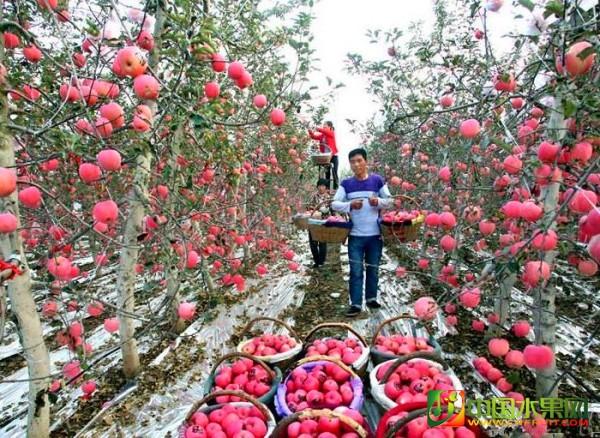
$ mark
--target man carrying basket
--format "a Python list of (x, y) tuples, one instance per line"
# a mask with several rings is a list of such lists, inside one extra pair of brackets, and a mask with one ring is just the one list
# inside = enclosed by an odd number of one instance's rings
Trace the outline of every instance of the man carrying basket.
[(352, 223), (352, 228), (349, 234), (348, 243), (348, 252), (350, 267), (349, 292), (351, 304), (345, 315), (349, 317), (357, 316), (362, 311), (363, 293), (364, 265), (366, 265), (366, 274), (365, 291), (367, 307), (376, 309), (381, 307), (377, 300), (378, 288), (378, 273), (383, 245), (379, 222), (379, 211), (389, 207), (394, 203), (384, 179), (376, 173), (368, 174), (367, 155), (366, 150), (362, 148), (356, 148), (349, 153), (349, 160), (354, 176), (343, 180), (335, 194), (331, 207), (336, 211), (349, 213)]

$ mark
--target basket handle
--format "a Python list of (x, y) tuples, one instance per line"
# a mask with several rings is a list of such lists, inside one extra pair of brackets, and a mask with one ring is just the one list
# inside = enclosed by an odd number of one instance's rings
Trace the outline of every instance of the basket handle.
[(264, 415), (265, 421), (268, 421), (271, 416), (270, 412), (266, 409), (267, 408), (254, 398), (244, 392), (240, 391), (228, 390), (224, 390), (220, 391), (216, 391), (211, 393), (199, 400), (194, 403), (186, 416), (185, 421), (189, 421), (194, 412), (196, 412), (200, 406), (220, 396), (234, 396), (242, 399), (252, 404)]
[(382, 323), (378, 325), (374, 334), (371, 343), (371, 345), (375, 345), (377, 337), (381, 334), (380, 333), (385, 326), (389, 324), (398, 320), (405, 319), (407, 319), (418, 320), (418, 319), (408, 314), (404, 314), (397, 316), (383, 321)]
[(287, 324), (283, 321), (275, 318), (262, 316), (264, 317), (258, 317), (250, 321), (243, 329), (240, 335), (241, 336), (245, 335), (252, 327), (255, 323), (259, 321), (266, 320), (274, 322), (286, 328), (287, 331), (291, 334), (293, 338), (299, 340), (300, 338), (296, 332)]
[(389, 368), (384, 375), (379, 384), (386, 384), (388, 380), (396, 369), (401, 365), (409, 360), (414, 359), (421, 358), (431, 360), (439, 363), (443, 365), (444, 369), (448, 369), (449, 367), (448, 363), (438, 354), (435, 352), (427, 352), (419, 351), (404, 355), (395, 360), (393, 364)]
[(293, 368), (312, 362), (323, 361), (327, 361), (333, 363), (337, 365), (352, 376), (354, 378), (358, 378), (357, 374), (349, 367), (338, 359), (329, 356), (319, 355), (312, 356), (306, 357), (296, 362)]
[[(393, 438), (396, 432), (408, 423), (413, 420), (417, 418), (428, 414), (428, 408), (422, 408), (409, 412), (407, 415), (396, 422), (385, 432), (384, 438)], [(447, 412), (447, 406), (441, 406), (442, 412)]]
[(232, 352), (221, 357), (217, 361), (210, 372), (210, 376), (214, 376), (215, 373), (219, 365), (220, 365), (224, 362), (229, 359), (242, 357), (247, 358), (257, 363), (268, 373), (271, 378), (271, 380), (275, 379), (276, 375), (274, 371), (263, 361), (259, 358), (246, 353), (240, 352)]
[(391, 197), (396, 198), (402, 198), (408, 200), (408, 201), (413, 203), (417, 206), (418, 210), (421, 210), (421, 203), (414, 198), (406, 195), (400, 194), (396, 195)]
[(294, 421), (323, 416), (331, 418), (333, 417), (337, 418), (342, 422), (353, 429), (361, 438), (366, 438), (368, 434), (364, 428), (357, 422), (353, 419), (339, 412), (337, 412), (327, 409), (306, 409), (288, 416), (279, 422), (272, 434), (272, 438), (282, 438), (286, 437), (287, 427)]
[(362, 343), (364, 347), (368, 348), (369, 345), (362, 335), (359, 334), (353, 327), (348, 324), (344, 323), (332, 322), (323, 323), (318, 325), (312, 330), (308, 333), (304, 340), (305, 346), (308, 344), (310, 338), (318, 331), (324, 328), (342, 328), (347, 330), (354, 334), (357, 339)]

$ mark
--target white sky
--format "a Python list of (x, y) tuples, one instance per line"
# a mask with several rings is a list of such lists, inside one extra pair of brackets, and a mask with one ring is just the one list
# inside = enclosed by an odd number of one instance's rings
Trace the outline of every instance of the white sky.
[[(370, 44), (366, 33), (368, 29), (379, 29), (386, 30), (395, 27), (405, 30), (411, 22), (422, 21), (424, 25), (424, 35), (432, 28), (433, 16), (432, 0), (416, 0), (410, 2), (410, 8), (407, 8), (407, 0), (368, 0), (321, 0), (316, 3), (314, 10), (315, 19), (311, 29), (314, 36), (313, 46), (320, 70), (310, 75), (311, 83), (320, 87), (316, 95), (321, 95), (327, 88), (326, 76), (333, 78), (334, 84), (341, 81), (347, 86), (337, 89), (334, 93), (335, 98), (326, 119), (334, 122), (340, 161), (340, 170), (349, 169), (347, 154), (351, 149), (360, 146), (360, 137), (350, 132), (350, 126), (344, 119), (353, 119), (365, 123), (380, 106), (373, 102), (366, 91), (367, 83), (363, 78), (351, 76), (344, 70), (346, 56), (348, 52), (358, 53), (369, 59), (381, 59), (387, 57), (387, 46)], [(510, 1), (506, 1), (504, 6), (497, 12), (488, 14), (488, 32), (491, 36), (495, 46), (507, 46), (499, 41), (501, 35), (513, 29)]]
[(336, 130), (337, 145), (339, 150), (340, 170), (349, 169), (347, 155), (350, 150), (361, 145), (359, 136), (350, 132), (350, 126), (344, 119), (353, 119), (364, 123), (378, 108), (378, 104), (373, 102), (366, 90), (366, 79), (350, 75), (344, 71), (346, 55), (351, 52), (358, 53), (369, 58), (387, 58), (387, 46), (370, 44), (366, 33), (368, 29), (390, 29), (394, 27), (405, 28), (413, 21), (424, 21), (429, 29), (433, 19), (431, 0), (420, 0), (411, 2), (410, 14), (406, 13), (406, 8), (391, 0), (322, 0), (314, 6), (315, 19), (311, 29), (314, 36), (313, 46), (320, 70), (311, 74), (311, 82), (319, 86), (319, 94), (327, 89), (326, 77), (332, 78), (334, 83), (343, 82), (345, 86), (334, 91), (334, 99), (329, 113), (325, 117), (333, 122)]

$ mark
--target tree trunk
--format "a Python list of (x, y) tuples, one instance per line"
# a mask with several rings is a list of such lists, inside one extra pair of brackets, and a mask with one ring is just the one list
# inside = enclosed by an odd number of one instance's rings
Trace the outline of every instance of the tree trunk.
[(495, 313), (498, 315), (499, 319), (494, 331), (498, 334), (500, 333), (500, 327), (506, 324), (510, 316), (510, 311), (511, 291), (517, 279), (516, 273), (510, 273), (501, 280), (499, 294), (495, 300)]
[[(49, 412), (48, 389), (50, 372), (48, 351), (44, 342), (42, 328), (31, 291), (31, 279), (20, 236), (18, 232), (2, 235), (0, 242), (1, 252), (3, 260), (9, 260), (11, 255), (20, 257), (22, 274), (7, 281), (8, 295), (11, 305), (11, 310), (17, 319), (20, 340), (28, 366), (29, 380), (29, 396), (27, 430), (27, 437), (47, 437), (49, 432)], [(0, 100), (0, 105), (2, 109), (0, 139), (0, 167), (14, 167), (15, 161), (12, 137), (3, 130), (7, 119), (7, 107), (6, 94), (2, 93)], [(21, 225), (17, 197), (17, 190), (8, 197), (0, 199), (0, 211), (11, 212), (16, 216), (19, 229)]]
[(123, 360), (123, 370), (126, 377), (134, 377), (139, 372), (139, 357), (134, 332), (133, 319), (129, 316), (135, 312), (135, 298), (134, 294), (135, 284), (135, 265), (138, 259), (139, 251), (137, 236), (142, 233), (142, 223), (145, 212), (144, 199), (147, 195), (148, 182), (152, 160), (151, 152), (147, 149), (137, 157), (134, 184), (128, 196), (130, 209), (125, 228), (120, 258), (116, 288), (119, 293), (118, 307), (119, 311), (121, 349)]
[[(549, 346), (555, 352), (556, 315), (555, 298), (556, 291), (554, 283), (549, 280), (546, 284), (537, 288), (535, 296), (535, 340), (537, 344), (543, 344)], [(536, 371), (536, 393), (538, 398), (545, 397), (558, 397), (558, 384), (553, 388), (556, 377), (556, 364), (554, 361), (551, 367)], [(560, 186), (560, 182), (558, 181), (550, 184), (542, 193), (545, 198), (544, 205), (544, 210), (546, 215), (551, 215), (555, 213), (558, 202)], [(555, 251), (548, 251), (544, 257), (544, 261), (551, 266), (554, 262), (557, 252)], [(553, 222), (550, 229), (554, 229), (557, 223)]]
[[(185, 322), (178, 317), (178, 308), (180, 300), (179, 293), (181, 282), (180, 275), (180, 271), (177, 267), (178, 256), (171, 247), (169, 253), (170, 256), (166, 273), (167, 287), (168, 311), (172, 329), (177, 333), (181, 333), (185, 328)], [(175, 197), (179, 190), (178, 178), (179, 166), (177, 162), (177, 158), (180, 152), (180, 145), (182, 141), (184, 132), (184, 122), (181, 122), (174, 133), (172, 146), (169, 158), (168, 167), (172, 173), (171, 175), (170, 194), (167, 203), (167, 210), (171, 218), (175, 218)], [(168, 237), (169, 241), (174, 241), (178, 238), (173, 231), (173, 226), (171, 225)], [(186, 242), (181, 242), (184, 246)]]
[[(537, 288), (534, 301), (535, 310), (534, 314), (535, 340), (537, 344), (543, 344), (548, 346), (555, 352), (556, 315), (555, 317), (555, 296), (556, 290), (554, 284), (549, 281)], [(536, 393), (538, 398), (545, 397), (557, 397), (559, 385), (553, 386), (556, 379), (556, 365), (554, 361), (550, 368), (536, 371)], [(566, 128), (561, 102), (559, 98), (555, 98), (548, 125), (547, 137), (559, 142), (563, 138)], [(559, 203), (560, 179), (552, 182), (541, 191), (541, 196), (544, 201), (544, 217), (554, 217)], [(551, 266), (554, 262), (557, 251), (547, 251), (543, 260)], [(554, 221), (550, 224), (549, 229), (556, 229), (556, 222)]]
[(201, 270), (203, 278), (209, 293), (212, 294), (214, 293), (216, 289), (215, 288), (214, 281), (210, 273), (210, 271), (208, 267), (208, 264), (205, 257), (201, 255)]
[[(1, 257), (5, 260), (18, 256), (21, 261), (20, 267), (22, 274), (17, 276), (12, 280), (7, 280), (8, 295), (11, 305), (11, 311), (16, 316), (20, 341), (27, 362), (29, 378), (27, 432), (27, 436), (31, 438), (40, 438), (49, 436), (49, 408), (48, 391), (50, 371), (49, 356), (44, 340), (42, 328), (31, 290), (31, 278), (29, 269), (18, 230), (21, 226), (19, 207), (17, 200), (17, 190), (9, 196), (0, 199), (0, 212), (11, 212), (17, 219), (17, 232), (2, 235), (0, 242)], [(13, 140), (6, 128), (9, 119), (8, 102), (6, 93), (3, 88), (0, 92), (0, 167), (15, 167), (15, 160)], [(0, 63), (4, 62), (4, 49), (0, 46)], [(0, 0), (0, 17), (5, 3)]]
[[(130, 378), (136, 376), (139, 371), (139, 357), (132, 318), (128, 315), (134, 314), (135, 306), (135, 298), (134, 294), (135, 282), (135, 265), (138, 259), (139, 249), (137, 238), (142, 231), (142, 223), (145, 212), (145, 205), (148, 195), (148, 187), (152, 162), (152, 153), (146, 143), (142, 152), (137, 156), (133, 187), (128, 196), (129, 214), (127, 218), (120, 257), (116, 287), (119, 293), (118, 304), (120, 326), (119, 330), (123, 363), (123, 371), (126, 377)], [(164, 18), (163, 2), (158, 2), (155, 29), (155, 48), (149, 60), (149, 66), (154, 69), (158, 66), (161, 43), (161, 35), (164, 23)], [(157, 111), (157, 105), (155, 101), (143, 101), (151, 110), (154, 117)]]

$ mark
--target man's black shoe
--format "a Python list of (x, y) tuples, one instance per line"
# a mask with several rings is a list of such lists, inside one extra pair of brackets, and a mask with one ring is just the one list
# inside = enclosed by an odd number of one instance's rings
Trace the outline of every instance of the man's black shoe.
[(370, 300), (372, 301), (367, 301), (366, 306), (373, 309), (378, 309), (382, 307), (382, 305), (375, 300)]
[(348, 317), (352, 317), (356, 316), (360, 314), (362, 310), (360, 307), (354, 306), (352, 306), (346, 311), (345, 316)]

